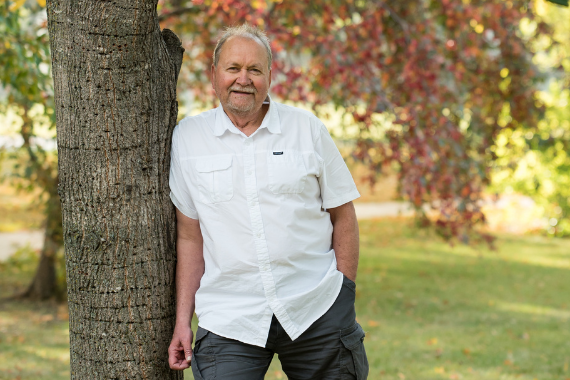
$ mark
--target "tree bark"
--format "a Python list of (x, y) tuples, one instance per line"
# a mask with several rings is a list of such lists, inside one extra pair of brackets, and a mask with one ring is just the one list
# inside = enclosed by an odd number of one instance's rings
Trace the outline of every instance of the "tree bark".
[(167, 349), (174, 326), (175, 308), (175, 213), (169, 198), (168, 180), (171, 136), (177, 117), (176, 82), (183, 50), (177, 37), (170, 31), (160, 31), (156, 10), (157, 0), (112, 1), (88, 0), (48, 0), (47, 7), (55, 93), (59, 172), (59, 194), (61, 199), (70, 315), (71, 379), (182, 379), (183, 373), (169, 370)]

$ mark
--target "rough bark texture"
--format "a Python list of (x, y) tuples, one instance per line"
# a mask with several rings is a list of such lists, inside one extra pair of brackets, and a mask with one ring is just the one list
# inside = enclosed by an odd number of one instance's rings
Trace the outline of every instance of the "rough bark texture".
[(175, 220), (174, 209), (169, 199), (168, 178), (170, 159), (170, 142), (177, 115), (176, 79), (182, 56), (180, 43), (173, 33), (165, 31), (166, 43), (157, 21), (156, 0), (111, 1), (50, 0), (47, 7), (54, 80), (59, 161), (59, 194), (61, 198), (70, 314), (71, 379), (182, 379), (183, 375), (168, 368), (167, 349), (174, 325), (175, 307)]

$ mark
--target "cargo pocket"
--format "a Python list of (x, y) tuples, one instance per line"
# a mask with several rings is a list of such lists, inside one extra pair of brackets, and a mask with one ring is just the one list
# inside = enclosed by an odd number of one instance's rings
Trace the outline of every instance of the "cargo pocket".
[(351, 328), (341, 330), (340, 337), (343, 345), (346, 350), (343, 350), (343, 355), (341, 355), (341, 369), (343, 374), (353, 376), (345, 376), (346, 379), (356, 378), (356, 380), (364, 380), (368, 378), (369, 366), (363, 342), (365, 335), (364, 331), (358, 323), (355, 323)]
[(209, 204), (221, 202), (230, 200), (233, 196), (233, 185), (232, 158), (231, 154), (223, 156), (216, 156), (201, 158), (196, 161), (196, 167), (200, 200), (204, 203)]
[(193, 375), (196, 380), (207, 380), (214, 379), (216, 375), (216, 369), (215, 356), (213, 353), (213, 349), (209, 346), (205, 340), (206, 337), (210, 332), (198, 326), (195, 343), (193, 350), (193, 356), (191, 366)]

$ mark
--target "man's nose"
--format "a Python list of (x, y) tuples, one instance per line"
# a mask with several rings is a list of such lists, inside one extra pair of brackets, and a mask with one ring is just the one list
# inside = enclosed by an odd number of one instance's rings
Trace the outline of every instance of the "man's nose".
[(246, 69), (242, 69), (244, 70), (240, 70), (238, 77), (236, 80), (236, 83), (242, 86), (247, 86), (251, 84), (252, 82), (249, 76), (248, 70)]

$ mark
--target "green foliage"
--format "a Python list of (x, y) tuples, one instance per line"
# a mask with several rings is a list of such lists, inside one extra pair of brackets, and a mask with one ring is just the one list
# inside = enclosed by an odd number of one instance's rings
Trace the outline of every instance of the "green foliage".
[[(45, 11), (39, 3), (16, 2), (12, 3), (5, 2), (0, 5), (0, 112), (4, 114), (16, 114), (20, 119), (20, 133), (24, 141), (21, 151), (11, 151), (3, 155), (17, 163), (10, 175), (19, 179), (27, 179), (28, 183), (24, 185), (21, 181), (17, 181), (18, 185), (29, 190), (37, 188), (50, 192), (56, 184), (56, 157), (50, 152), (46, 152), (34, 140), (39, 127), (55, 128), (55, 116), (53, 100), (53, 81), (51, 77), (51, 64)], [(26, 154), (26, 158), (22, 160), (22, 153)]]
[(38, 5), (20, 8), (16, 11), (9, 11), (6, 1), (0, 7), (0, 82), (6, 94), (0, 103), (4, 112), (9, 105), (27, 106), (31, 108), (36, 103), (44, 106), (46, 115), (53, 115), (53, 87), (50, 69), (50, 57), (48, 36), (44, 10)]
[(547, 1), (557, 4), (562, 5), (568, 7), (569, 5), (569, 1), (567, 0), (547, 0)]
[(26, 274), (33, 273), (37, 266), (38, 262), (38, 252), (33, 249), (28, 245), (26, 245), (18, 249), (13, 255), (9, 257), (6, 261), (0, 262), (0, 272), (7, 276), (12, 275)]
[(499, 135), (496, 153), (497, 159), (492, 189), (498, 192), (514, 191), (530, 196), (543, 208), (545, 217), (548, 221), (548, 233), (558, 236), (570, 236), (570, 22), (570, 9), (559, 9), (549, 4), (543, 5), (539, 3), (538, 10), (541, 17), (553, 26), (553, 34), (546, 40), (538, 41), (534, 47), (536, 60), (543, 71), (549, 76), (548, 86), (538, 95), (547, 108), (544, 117), (535, 125), (512, 131), (505, 131)]
[[(25, 290), (38, 266), (40, 257), (38, 251), (32, 249), (29, 245), (25, 245), (16, 250), (6, 261), (0, 261), (0, 276), (2, 279), (0, 282), (0, 298), (14, 295), (14, 292), (19, 293)], [(55, 263), (55, 267), (57, 278), (57, 295), (63, 298), (66, 292), (65, 261), (63, 249), (61, 249), (56, 253)]]

